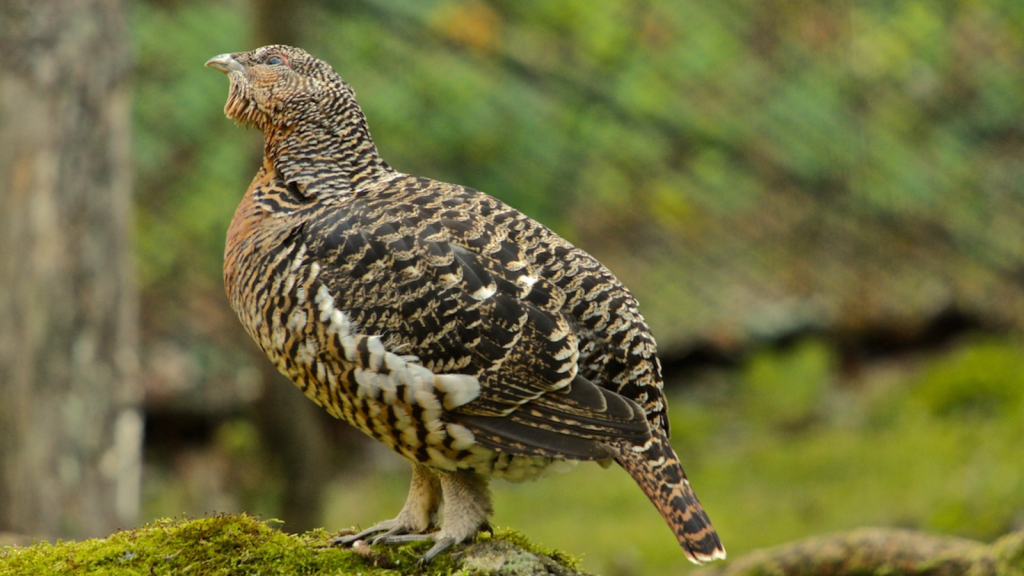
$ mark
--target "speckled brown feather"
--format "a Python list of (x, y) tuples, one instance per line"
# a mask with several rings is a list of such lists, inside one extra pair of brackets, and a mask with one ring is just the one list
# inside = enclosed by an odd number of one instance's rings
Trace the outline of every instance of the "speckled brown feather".
[[(492, 197), (475, 190), (396, 172), (380, 159), (352, 91), (328, 65), (293, 47), (269, 46), (250, 52), (218, 56), (207, 63), (227, 73), (232, 83), (225, 112), (240, 123), (261, 128), (265, 137), (265, 160), (239, 206), (229, 230), (225, 258), (225, 282), (230, 302), (243, 324), (267, 355), (309, 398), (416, 463), (417, 482), (401, 515), (366, 532), (385, 531), (386, 542), (419, 538), (422, 520), (442, 491), (458, 502), (445, 502), (445, 522), (428, 557), (485, 526), (491, 505), (478, 475), (516, 480), (534, 477), (564, 461), (616, 459), (630, 473), (670, 524), (691, 560), (699, 562), (724, 556), (724, 551), (691, 490), (668, 441), (668, 424), (655, 343), (632, 296), (605, 267), (537, 222)], [(422, 479), (436, 473), (439, 482)]]

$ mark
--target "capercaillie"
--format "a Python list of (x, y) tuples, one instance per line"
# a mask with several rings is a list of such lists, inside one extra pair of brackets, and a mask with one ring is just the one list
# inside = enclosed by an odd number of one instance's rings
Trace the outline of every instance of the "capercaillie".
[(701, 563), (726, 556), (720, 540), (693, 492), (671, 444), (657, 347), (632, 295), (600, 262), (530, 218), (481, 191), (397, 172), (380, 158), (352, 88), (327, 64), (294, 47), (276, 45), (211, 58), (206, 65), (226, 73), (231, 84), (224, 113), (238, 123), (262, 130), (265, 143), (263, 162), (236, 211), (227, 235), (224, 272), (227, 295), (245, 328), (272, 361), (313, 401), (413, 462), (410, 495), (398, 516), (334, 543), (434, 541), (423, 561), (487, 528), (492, 509), (486, 481), (491, 477), (522, 481), (578, 461), (617, 462), (629, 473), (669, 524), (689, 560)]

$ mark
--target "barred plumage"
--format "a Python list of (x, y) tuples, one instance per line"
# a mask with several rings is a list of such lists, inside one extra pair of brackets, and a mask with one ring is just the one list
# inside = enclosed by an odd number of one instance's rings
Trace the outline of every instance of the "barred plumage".
[[(379, 157), (352, 89), (326, 64), (296, 48), (281, 45), (214, 57), (206, 64), (227, 74), (231, 83), (225, 114), (265, 133), (264, 162), (240, 204), (228, 232), (224, 272), (228, 297), (244, 326), (268, 356), (314, 402), (411, 460), (414, 471), (408, 502), (397, 517), (337, 542), (346, 544), (378, 533), (371, 543), (434, 539), (425, 560), (486, 528), (491, 507), (485, 479), (492, 476), (521, 481), (579, 460), (617, 461), (631, 474), (672, 528), (689, 559), (698, 563), (724, 557), (722, 545), (693, 492), (670, 444), (657, 348), (631, 294), (604, 266), (545, 227), (490, 196), (468, 188), (398, 173)], [(444, 519), (436, 532), (426, 533), (443, 510)]]

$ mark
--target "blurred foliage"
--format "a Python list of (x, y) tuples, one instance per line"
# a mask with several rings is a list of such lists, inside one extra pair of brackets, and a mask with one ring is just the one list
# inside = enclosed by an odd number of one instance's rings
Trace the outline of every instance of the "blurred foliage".
[[(481, 188), (537, 218), (601, 259), (636, 293), (664, 351), (678, 352), (700, 341), (725, 350), (804, 331), (848, 335), (883, 327), (898, 334), (919, 329), (943, 311), (956, 310), (989, 326), (1024, 327), (1024, 4), (1017, 0), (933, 2), (760, 2), (511, 0), (329, 1), (294, 4), (306, 24), (302, 46), (332, 64), (355, 88), (383, 156), (399, 170)], [(971, 342), (923, 360), (901, 359), (850, 375), (828, 338), (756, 349), (738, 372), (702, 377), (706, 385), (675, 394), (672, 404), (674, 442), (731, 555), (813, 534), (865, 525), (909, 526), (989, 539), (1024, 523), (1024, 380), (1024, 345), (1014, 339)], [(177, 367), (147, 371), (149, 390), (197, 389), (207, 405), (228, 406), (207, 396), (252, 388), (252, 346), (225, 303), (220, 280), (223, 237), (235, 206), (259, 164), (260, 138), (222, 118), (227, 81), (201, 65), (213, 54), (252, 49), (253, 6), (241, 0), (133, 0), (129, 2), (136, 54), (135, 153), (148, 365)], [(686, 564), (662, 521), (624, 473), (583, 465), (584, 470), (525, 485), (497, 485), (496, 520), (559, 549), (586, 553), (585, 567), (606, 574), (675, 574)], [(398, 511), (408, 478), (397, 458), (370, 450), (397, 474), (360, 468), (337, 481), (324, 522), (330, 528), (375, 522)], [(273, 489), (224, 502), (196, 499), (219, 490), (198, 480), (176, 491), (169, 475), (147, 490), (151, 508), (162, 512), (273, 507), (274, 480), (253, 471)], [(255, 461), (244, 426), (221, 433), (215, 450)], [(199, 458), (177, 463), (179, 471), (218, 465)]]
[(913, 389), (914, 396), (930, 413), (940, 416), (972, 416), (980, 418), (1024, 415), (1024, 349), (1017, 343), (990, 341), (956, 352), (930, 368)]
[[(382, 153), (397, 169), (482, 188), (536, 217), (601, 258), (636, 292), (664, 348), (680, 348), (699, 340), (729, 346), (809, 328), (858, 329), (893, 325), (913, 330), (944, 309), (956, 309), (989, 322), (1020, 325), (1024, 312), (1020, 275), (1024, 258), (1024, 42), (1024, 7), (1016, 0), (881, 3), (765, 2), (757, 4), (606, 0), (600, 2), (440, 0), (403, 3), (364, 0), (293, 4), (305, 24), (303, 46), (332, 64), (357, 90)], [(217, 2), (136, 0), (131, 4), (137, 54), (136, 145), (144, 283), (155, 307), (168, 301), (198, 302), (219, 292), (221, 242), (233, 207), (257, 167), (258, 135), (244, 136), (219, 114), (227, 90), (224, 78), (201, 65), (212, 54), (251, 48), (252, 6), (239, 0)], [(150, 325), (181, 331), (158, 321), (154, 310)]]
[[(185, 513), (205, 514), (212, 512), (247, 512), (273, 518), (281, 508), (283, 480), (280, 470), (275, 468), (276, 461), (265, 452), (266, 448), (260, 441), (258, 429), (250, 419), (234, 418), (221, 423), (214, 431), (210, 445), (194, 445), (170, 451), (153, 449), (147, 455), (144, 486), (145, 518), (168, 517)], [(149, 433), (160, 435), (158, 430)]]
[(747, 364), (742, 375), (744, 397), (741, 404), (745, 409), (744, 416), (749, 420), (771, 426), (794, 426), (811, 421), (821, 407), (822, 400), (831, 386), (836, 363), (835, 351), (823, 342), (807, 340), (788, 349), (764, 351), (754, 355)]

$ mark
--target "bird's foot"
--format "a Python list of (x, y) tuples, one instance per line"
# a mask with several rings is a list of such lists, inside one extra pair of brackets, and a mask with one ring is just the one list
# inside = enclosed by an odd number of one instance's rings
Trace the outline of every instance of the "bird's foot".
[[(397, 544), (415, 542), (427, 540), (434, 540), (434, 545), (417, 561), (421, 566), (428, 564), (437, 556), (455, 545), (472, 538), (475, 534), (469, 536), (450, 534), (443, 528), (437, 532), (424, 534), (382, 534), (372, 539), (371, 544)], [(493, 534), (493, 528), (486, 522), (479, 530)]]
[(436, 556), (460, 541), (452, 536), (442, 536), (441, 531), (426, 534), (408, 533), (401, 533), (401, 527), (386, 528), (384, 532), (366, 540), (366, 537), (382, 530), (381, 526), (391, 521), (387, 521), (353, 535), (333, 538), (328, 542), (333, 545), (356, 547), (361, 542), (372, 545), (390, 545), (423, 541), (428, 540), (434, 540), (435, 544), (418, 560), (418, 564), (422, 566), (430, 563)]
[[(481, 531), (492, 531), (487, 519), (492, 511), (485, 478), (470, 471), (435, 472), (422, 465), (416, 464), (409, 496), (404, 507), (396, 518), (384, 521), (353, 535), (336, 537), (330, 540), (331, 545), (354, 546), (361, 542), (365, 544), (397, 544), (430, 540), (435, 543), (420, 560), (420, 564), (426, 564), (453, 545), (472, 539)], [(432, 525), (436, 525), (438, 502), (444, 501), (443, 522), (435, 532), (427, 532)]]
[(375, 544), (390, 545), (408, 543), (428, 540), (432, 540), (436, 543), (418, 560), (418, 564), (425, 565), (429, 563), (439, 554), (458, 542), (457, 538), (441, 536), (441, 531), (424, 534), (393, 534), (387, 533), (381, 534), (371, 539), (368, 543)]
[[(435, 532), (427, 533), (409, 533), (406, 527), (396, 523), (397, 519), (382, 522), (372, 527), (353, 535), (333, 538), (328, 542), (332, 545), (343, 546), (355, 546), (358, 542), (362, 541), (370, 545), (391, 545), (432, 540), (435, 544), (417, 561), (421, 565), (427, 565), (438, 555), (455, 545), (472, 538), (475, 534), (455, 534), (447, 533), (444, 528)], [(479, 530), (493, 534), (493, 528), (486, 522)]]
[(423, 530), (409, 524), (401, 515), (393, 519), (386, 520), (366, 529), (351, 535), (335, 537), (328, 541), (331, 546), (349, 547), (360, 541), (365, 541), (369, 544), (388, 543), (387, 539), (399, 536), (422, 536), (422, 540), (429, 536), (415, 533)]

